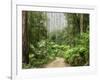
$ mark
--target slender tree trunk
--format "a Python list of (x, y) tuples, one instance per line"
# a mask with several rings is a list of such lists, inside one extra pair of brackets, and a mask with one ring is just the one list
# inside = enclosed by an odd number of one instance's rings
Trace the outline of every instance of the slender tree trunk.
[(27, 13), (28, 12), (24, 11), (22, 13), (22, 59), (23, 63), (24, 63), (28, 64), (29, 62), (29, 53), (28, 40), (28, 32), (27, 25), (28, 27), (27, 20), (28, 22), (27, 17), (28, 19)]
[(82, 34), (83, 30), (83, 14), (80, 14), (80, 34)]

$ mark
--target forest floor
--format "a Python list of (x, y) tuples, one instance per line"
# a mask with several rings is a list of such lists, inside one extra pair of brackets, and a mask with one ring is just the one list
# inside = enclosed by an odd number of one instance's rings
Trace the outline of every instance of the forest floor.
[(59, 67), (70, 67), (70, 65), (65, 62), (64, 58), (58, 57), (56, 57), (56, 59), (49, 63), (45, 65), (44, 64), (44, 68), (48, 68)]

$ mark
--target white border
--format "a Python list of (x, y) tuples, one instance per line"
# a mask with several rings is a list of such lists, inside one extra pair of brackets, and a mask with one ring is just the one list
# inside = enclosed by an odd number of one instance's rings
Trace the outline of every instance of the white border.
[[(65, 6), (60, 5), (58, 6), (53, 5), (49, 6), (45, 5), (36, 5), (38, 4), (32, 5), (26, 5), (18, 4), (20, 5), (12, 4), (17, 6), (13, 6), (12, 23), (12, 54), (13, 52), (12, 57), (12, 79), (15, 80), (15, 79), (17, 80), (21, 79), (22, 80), (35, 79), (50, 77), (71, 76), (76, 76), (74, 75), (78, 76), (94, 74), (96, 73), (96, 48), (95, 50), (96, 46), (96, 27), (93, 26), (96, 26), (95, 23), (96, 16), (95, 11), (96, 13), (95, 8), (91, 7), (87, 7), (67, 6), (63, 5)], [(22, 10), (33, 11), (43, 11), (58, 12), (62, 12), (79, 13), (89, 13), (90, 15), (90, 54), (91, 52), (90, 59), (90, 66), (78, 67), (61, 68), (58, 68), (54, 69), (56, 68), (42, 69), (34, 69), (22, 70), (21, 67), (22, 67), (21, 60), (22, 60), (21, 58), (22, 50), (21, 52), (22, 48), (21, 46), (22, 40), (21, 41), (22, 33), (22, 13), (21, 15)]]

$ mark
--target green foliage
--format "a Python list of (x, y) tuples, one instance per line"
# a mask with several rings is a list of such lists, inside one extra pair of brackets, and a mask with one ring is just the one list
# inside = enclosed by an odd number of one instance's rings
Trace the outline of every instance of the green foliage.
[(84, 16), (83, 33), (80, 33), (80, 14), (76, 13), (72, 14), (73, 13), (67, 14), (65, 14), (66, 18), (68, 22), (68, 26), (67, 26), (63, 29), (60, 31), (59, 31), (48, 33), (47, 29), (47, 25), (45, 25), (47, 19), (47, 15), (42, 12), (30, 12), (29, 10), (28, 15), (28, 35), (29, 53), (29, 64), (24, 64), (24, 62), (22, 67), (27, 69), (28, 68), (38, 68), (42, 67), (49, 62), (53, 60), (57, 57), (63, 57), (65, 59), (66, 63), (68, 63), (73, 66), (80, 66), (89, 65), (89, 15), (87, 14), (82, 15)]
[(78, 37), (78, 42), (80, 43), (76, 44), (78, 45), (74, 47), (69, 49), (70, 50), (67, 50), (64, 56), (66, 60), (66, 62), (67, 62), (73, 66), (78, 66), (89, 65), (89, 34), (87, 33), (83, 33), (80, 37), (79, 39)]
[(46, 27), (44, 23), (46, 22), (46, 14), (45, 16), (44, 12), (28, 12), (28, 34), (29, 44), (33, 44), (36, 48), (37, 46), (37, 44), (40, 40), (48, 38), (47, 37), (47, 31)]
[(38, 42), (38, 48), (35, 48), (32, 44), (31, 47), (35, 52), (34, 53), (30, 53), (29, 56), (29, 63), (30, 61), (29, 65), (26, 65), (26, 67), (25, 66), (24, 64), (24, 66), (26, 69), (27, 68), (32, 67), (30, 68), (35, 67), (33, 68), (38, 67), (44, 67), (42, 66), (50, 61), (54, 60), (57, 56), (60, 57), (64, 57), (64, 55), (67, 49), (68, 51), (69, 47), (70, 46), (63, 45), (59, 45), (54, 42), (52, 42), (48, 40), (40, 40), (42, 41)]

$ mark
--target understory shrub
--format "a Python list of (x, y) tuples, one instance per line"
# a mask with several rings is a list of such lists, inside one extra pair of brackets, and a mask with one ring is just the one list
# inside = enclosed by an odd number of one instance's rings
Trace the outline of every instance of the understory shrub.
[(80, 42), (74, 47), (72, 47), (66, 51), (64, 55), (66, 62), (72, 65), (73, 66), (78, 66), (89, 65), (89, 34), (87, 33), (81, 33), (83, 34), (79, 37), (81, 38), (76, 39), (79, 40), (76, 42)]

